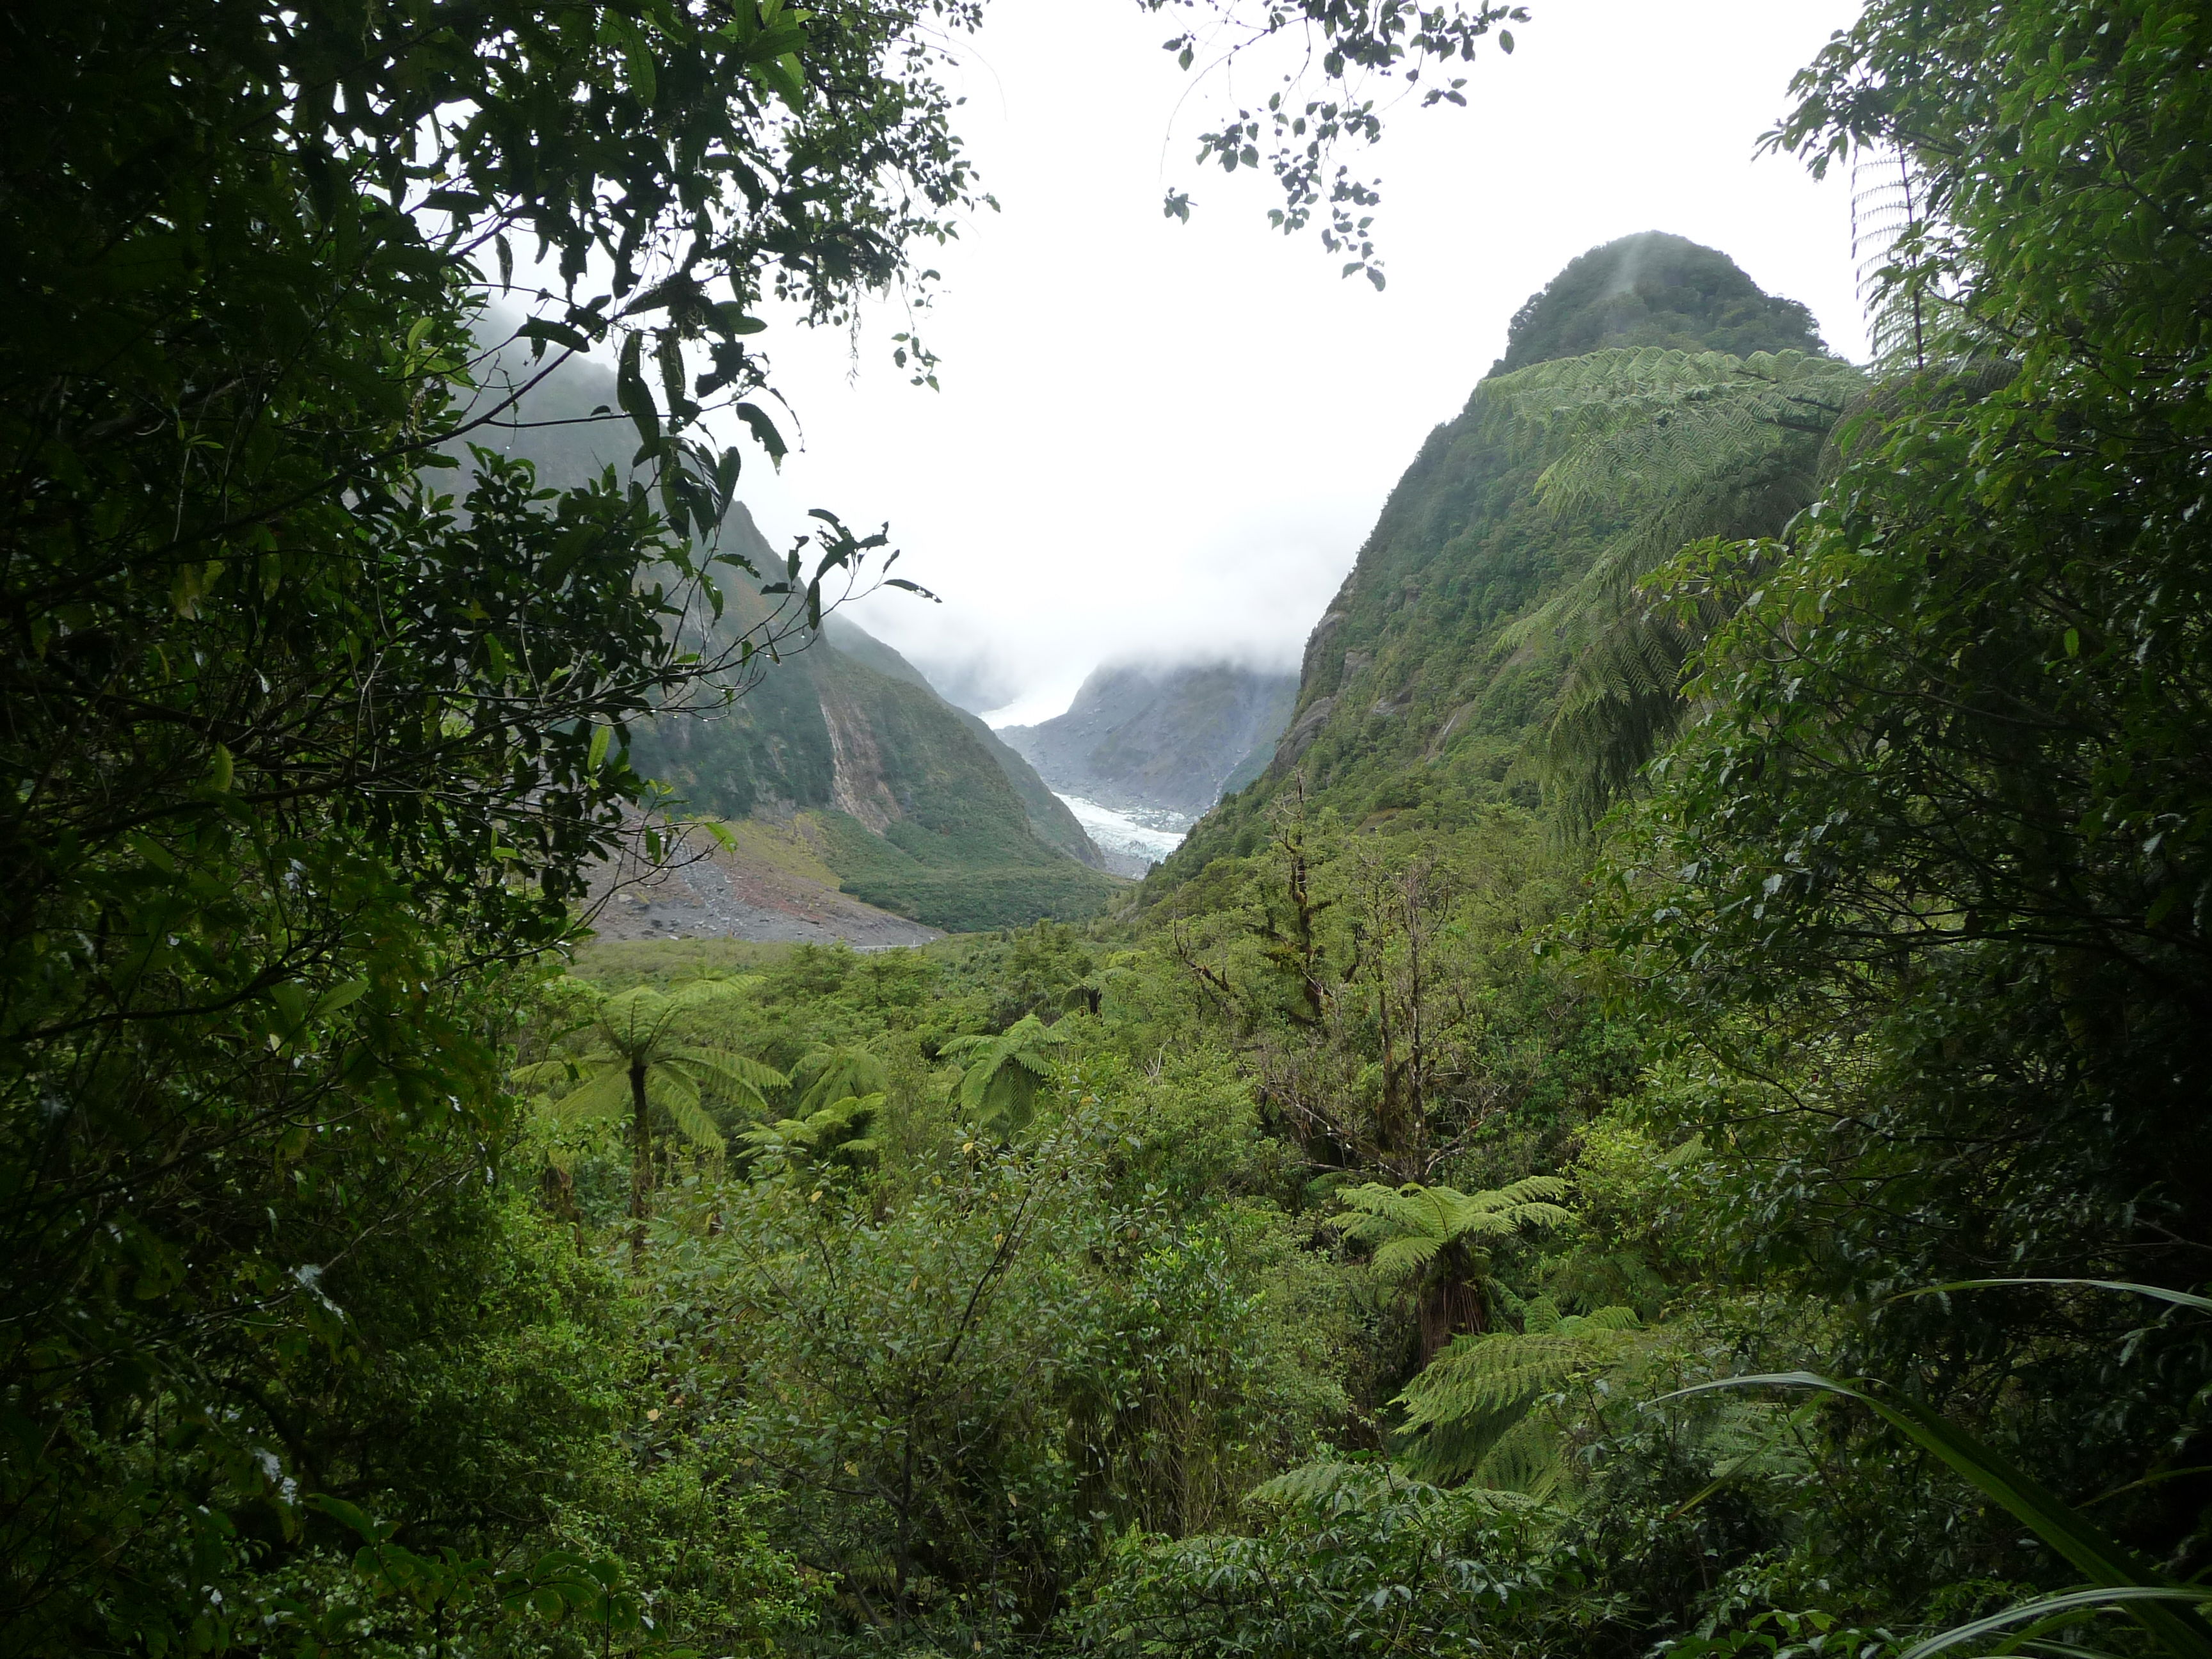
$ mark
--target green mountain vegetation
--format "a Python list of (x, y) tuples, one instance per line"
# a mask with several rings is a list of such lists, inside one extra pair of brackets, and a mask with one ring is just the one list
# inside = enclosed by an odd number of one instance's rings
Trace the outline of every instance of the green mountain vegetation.
[(997, 763), (1018, 797), (1033, 833), (1040, 841), (1095, 868), (1103, 867), (1099, 853), (1067, 808), (1027, 761), (975, 714), (946, 702), (926, 677), (894, 650), (842, 615), (833, 615), (825, 620), (825, 638), (838, 651), (878, 673), (924, 690), (951, 709), (962, 724)]
[[(971, 931), (1094, 915), (1118, 890), (1098, 852), (1062, 803), (975, 717), (945, 703), (896, 652), (832, 612), (819, 635), (802, 628), (780, 647), (781, 660), (732, 677), (744, 694), (722, 707), (716, 682), (641, 727), (632, 741), (639, 766), (674, 790), (685, 810), (728, 820), (764, 816), (793, 820), (848, 895), (946, 931)], [(739, 507), (726, 524), (725, 539), (765, 568), (771, 552)], [(734, 598), (721, 624), (725, 637), (765, 625), (766, 604)]]
[[(736, 507), (744, 456), (699, 441), (709, 398), (774, 449), (752, 308), (773, 291), (840, 322), (973, 195), (921, 39), (961, 9), (485, 6), (425, 14), (166, 3), (15, 7), (0, 24), (5, 602), (0, 807), (0, 1653), (559, 1659), (727, 1655), (1537, 1659), (2212, 1659), (2212, 19), (2153, 2), (1872, 0), (1801, 75), (1772, 145), (1910, 198), (1875, 267), (1885, 353), (1855, 369), (1711, 252), (1644, 238), (1579, 261), (1522, 314), (1509, 357), (1414, 464), (1310, 653), (1297, 716), (1267, 772), (1118, 911), (875, 951), (728, 940), (593, 942), (578, 920), (590, 872), (641, 837), (676, 702), (740, 684), (692, 787), (828, 790), (812, 818), (902, 879), (958, 881), (928, 836), (1035, 835), (1001, 760), (860, 639), (787, 653), (756, 606), (816, 607), (880, 550), (826, 516), (807, 563), (764, 564)], [(1425, 93), (1517, 14), (1288, 3), (1222, 13), (1231, 29), (1315, 31), (1316, 79), (1204, 140), (1210, 158), (1284, 168), (1285, 221), (1375, 275), (1332, 143), (1375, 131), (1348, 74), (1419, 73)], [(638, 476), (555, 486), (490, 447), (441, 472), (480, 415), (479, 267), (538, 240), (576, 286), (528, 319), (549, 352), (609, 336)], [(957, 738), (992, 825), (929, 793)], [(850, 757), (878, 729), (910, 736), (923, 771)]]
[[(1577, 501), (1539, 488), (1559, 453), (1553, 409), (1566, 394), (1498, 396), (1539, 365), (1596, 349), (1625, 354), (1725, 354), (1765, 368), (1778, 354), (1828, 361), (1808, 312), (1796, 302), (1762, 294), (1725, 255), (1674, 236), (1649, 232), (1594, 249), (1574, 260), (1513, 318), (1507, 351), (1457, 419), (1434, 430), (1395, 489), (1351, 574), (1310, 637), (1287, 732), (1258, 777), (1199, 825), (1147, 885), (1148, 896), (1171, 890), (1224, 853), (1249, 854), (1265, 839), (1267, 812), (1291, 785), (1356, 823), (1413, 811), (1458, 819), (1487, 804), (1535, 805), (1540, 795), (1533, 739), (1553, 720), (1587, 637), (1563, 625), (1513, 629), (1591, 572), (1637, 521), (1632, 468), (1615, 465)], [(1704, 533), (1747, 535), (1775, 532), (1807, 495), (1776, 508), (1763, 495), (1744, 491)]]

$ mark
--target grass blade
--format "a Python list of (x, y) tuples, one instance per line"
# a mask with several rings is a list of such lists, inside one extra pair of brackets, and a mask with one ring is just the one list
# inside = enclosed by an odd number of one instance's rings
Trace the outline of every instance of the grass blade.
[[(1859, 1401), (1950, 1467), (2021, 1522), (2098, 1585), (2113, 1588), (2173, 1589), (2148, 1563), (2004, 1458), (1917, 1401), (1869, 1385), (1856, 1388), (1812, 1372), (1796, 1371), (1718, 1379), (1662, 1397), (1662, 1401), (1720, 1389), (1766, 1386), (1814, 1389)], [(2191, 1610), (2166, 1605), (2170, 1598), (2152, 1597), (2130, 1601), (2127, 1610), (2178, 1659), (2212, 1659), (2212, 1629)]]

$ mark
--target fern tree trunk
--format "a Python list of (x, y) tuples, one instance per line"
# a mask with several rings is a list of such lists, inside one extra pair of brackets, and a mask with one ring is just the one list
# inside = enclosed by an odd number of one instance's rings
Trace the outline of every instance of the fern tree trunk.
[(1424, 1367), (1459, 1334), (1481, 1334), (1486, 1328), (1486, 1301), (1481, 1273), (1474, 1270), (1456, 1245), (1449, 1245), (1438, 1255), (1437, 1270), (1420, 1291), (1417, 1309)]
[(651, 1149), (646, 1063), (641, 1061), (631, 1064), (629, 1072), (633, 1108), (633, 1166), (629, 1213), (632, 1218), (631, 1254), (633, 1272), (641, 1271), (645, 1251), (651, 1177)]

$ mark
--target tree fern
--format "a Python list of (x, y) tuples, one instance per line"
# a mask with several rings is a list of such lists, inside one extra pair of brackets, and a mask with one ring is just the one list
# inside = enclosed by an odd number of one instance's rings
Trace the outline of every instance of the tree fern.
[(1457, 1330), (1483, 1328), (1491, 1270), (1491, 1257), (1484, 1245), (1514, 1237), (1525, 1230), (1566, 1225), (1572, 1216), (1556, 1201), (1565, 1194), (1566, 1182), (1554, 1176), (1531, 1176), (1504, 1188), (1468, 1194), (1446, 1187), (1364, 1185), (1338, 1194), (1348, 1212), (1331, 1219), (1349, 1243), (1369, 1248), (1372, 1269), (1387, 1283), (1404, 1287), (1414, 1302), (1420, 1325), (1424, 1359), (1434, 1355)]
[(631, 1115), (633, 1259), (641, 1257), (652, 1176), (653, 1110), (664, 1112), (683, 1138), (717, 1152), (725, 1146), (721, 1130), (704, 1105), (710, 1090), (760, 1113), (768, 1109), (761, 1089), (787, 1085), (785, 1074), (734, 1051), (686, 1040), (697, 1018), (738, 995), (738, 988), (724, 981), (703, 981), (669, 995), (643, 986), (594, 1000), (581, 1054), (525, 1066), (514, 1073), (514, 1082), (544, 1091), (538, 1102), (540, 1114), (566, 1127), (616, 1120), (627, 1107)]
[(872, 1133), (885, 1097), (878, 1091), (859, 1097), (848, 1096), (799, 1117), (781, 1120), (746, 1131), (740, 1138), (757, 1158), (763, 1176), (788, 1172), (814, 1174), (858, 1172), (873, 1164), (882, 1151), (882, 1142)]
[(1524, 1227), (1565, 1225), (1572, 1216), (1556, 1201), (1566, 1194), (1567, 1183), (1558, 1176), (1529, 1176), (1503, 1188), (1465, 1194), (1448, 1187), (1425, 1187), (1415, 1183), (1395, 1188), (1374, 1182), (1346, 1189), (1337, 1194), (1351, 1212), (1333, 1220), (1349, 1242), (1373, 1246), (1375, 1270), (1393, 1281), (1409, 1276), (1444, 1246), (1461, 1238), (1498, 1239), (1511, 1237)]
[[(1361, 1481), (1374, 1479), (1374, 1465), (1323, 1460), (1295, 1468), (1256, 1486), (1246, 1497), (1245, 1503), (1260, 1508), (1284, 1508), (1310, 1505), (1326, 1500)], [(1403, 1479), (1390, 1470), (1384, 1479)]]
[(955, 1038), (940, 1046), (941, 1054), (967, 1062), (957, 1091), (960, 1107), (973, 1126), (1003, 1139), (1010, 1139), (1030, 1122), (1038, 1086), (1050, 1077), (1051, 1063), (1048, 1050), (1066, 1041), (1063, 1034), (1030, 1014), (997, 1036), (970, 1036)]
[(797, 1104), (796, 1116), (802, 1118), (848, 1099), (884, 1094), (890, 1086), (888, 1072), (881, 1057), (865, 1047), (824, 1045), (813, 1048), (792, 1068), (792, 1081), (804, 1091)]
[(1449, 1494), (1388, 1462), (1322, 1460), (1291, 1469), (1255, 1487), (1243, 1500), (1253, 1508), (1265, 1510), (1316, 1509), (1335, 1513), (1370, 1512), (1384, 1504), (1395, 1502), (1431, 1503), (1447, 1499), (1498, 1513), (1522, 1513), (1534, 1507), (1522, 1494), (1507, 1488)]
[(1584, 1316), (1564, 1315), (1545, 1297), (1528, 1305), (1524, 1330), (1460, 1337), (1412, 1381), (1396, 1402), (1404, 1409), (1401, 1460), (1410, 1472), (1425, 1480), (1451, 1480), (1472, 1477), (1478, 1482), (1544, 1497), (1559, 1484), (1557, 1441), (1527, 1422), (1533, 1407), (1579, 1378), (1613, 1368), (1627, 1357), (1642, 1327), (1632, 1310), (1606, 1307)]
[(1961, 253), (1955, 230), (1941, 211), (1936, 181), (1910, 149), (1871, 142), (1858, 149), (1852, 165), (1852, 247), (1860, 301), (1866, 314), (1874, 362), (1886, 374), (1905, 375), (1945, 365), (1971, 364), (2005, 356), (2012, 343), (1981, 320), (1962, 302)]
[(1106, 1017), (1110, 1004), (1126, 1000), (1142, 988), (1143, 978), (1131, 965), (1140, 959), (1136, 952), (1119, 952), (1100, 967), (1059, 988), (1054, 994), (1058, 1006), (1066, 1012), (1086, 1012), (1095, 1016)]

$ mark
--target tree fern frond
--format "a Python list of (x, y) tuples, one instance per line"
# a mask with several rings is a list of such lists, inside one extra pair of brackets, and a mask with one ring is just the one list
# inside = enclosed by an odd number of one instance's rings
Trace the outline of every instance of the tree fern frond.
[(1328, 1498), (1343, 1489), (1351, 1481), (1369, 1472), (1368, 1467), (1340, 1462), (1322, 1461), (1297, 1467), (1257, 1486), (1246, 1494), (1244, 1503), (1257, 1507), (1279, 1508), (1310, 1504)]
[(1560, 1322), (1561, 1331), (1578, 1334), (1588, 1333), (1626, 1333), (1643, 1329), (1642, 1322), (1632, 1309), (1624, 1306), (1608, 1306), (1595, 1310), (1587, 1315), (1571, 1316)]
[(1548, 1430), (1538, 1415), (1524, 1415), (1501, 1432), (1471, 1473), (1474, 1482), (1487, 1488), (1517, 1492), (1536, 1499), (1548, 1499), (1556, 1494), (1565, 1472), (1563, 1453), (1558, 1437)]
[(979, 1125), (1007, 1135), (1019, 1130), (1028, 1123), (1038, 1083), (1052, 1076), (1051, 1062), (1042, 1050), (1066, 1042), (1067, 1034), (1029, 1014), (994, 1038), (954, 1039), (941, 1047), (940, 1054), (974, 1056), (961, 1081), (959, 1095), (963, 1110)]
[[(1403, 1409), (1407, 1467), (1426, 1479), (1452, 1480), (1472, 1474), (1538, 1495), (1548, 1495), (1541, 1460), (1535, 1449), (1536, 1427), (1520, 1428), (1535, 1405), (1583, 1375), (1617, 1365), (1632, 1349), (1638, 1321), (1628, 1309), (1607, 1309), (1590, 1316), (1562, 1316), (1547, 1298), (1538, 1297), (1523, 1309), (1528, 1330), (1460, 1337), (1407, 1385), (1396, 1401)], [(1500, 1460), (1488, 1477), (1480, 1473), (1493, 1455)]]
[(1645, 615), (1622, 617), (1601, 645), (1586, 652), (1571, 674), (1560, 708), (1533, 746), (1534, 769), (1563, 831), (1572, 838), (1588, 836), (1615, 800), (1633, 787), (1646, 767), (1677, 731), (1686, 711), (1674, 687), (1691, 655), (1703, 642), (1703, 629), (1693, 635), (1668, 618)]
[(1539, 1203), (1514, 1206), (1509, 1209), (1474, 1212), (1456, 1218), (1451, 1231), (1457, 1236), (1487, 1238), (1508, 1237), (1527, 1228), (1569, 1225), (1574, 1219), (1571, 1212), (1556, 1205)]
[(675, 1068), (664, 1066), (651, 1068), (647, 1072), (646, 1086), (647, 1099), (652, 1104), (672, 1109), (677, 1103), (684, 1103), (696, 1109), (699, 1105), (702, 1092), (697, 1083)]
[(711, 1087), (757, 1112), (769, 1109), (763, 1089), (783, 1085), (787, 1081), (783, 1073), (742, 1054), (722, 1049), (689, 1046), (668, 1051), (660, 1063), (670, 1070), (683, 1073), (702, 1091)]
[(1504, 1212), (1522, 1228), (1559, 1227), (1571, 1225), (1575, 1218), (1571, 1212), (1559, 1205), (1545, 1202), (1533, 1202), (1516, 1206), (1511, 1211)]
[(1570, 1183), (1562, 1177), (1534, 1174), (1502, 1188), (1469, 1195), (1464, 1201), (1489, 1210), (1563, 1200), (1570, 1192)]
[(769, 1176), (780, 1173), (804, 1153), (807, 1127), (803, 1120), (785, 1119), (757, 1126), (740, 1132), (737, 1139), (760, 1164), (755, 1173)]
[(1580, 1370), (1605, 1356), (1601, 1344), (1583, 1336), (1496, 1333), (1484, 1336), (1459, 1338), (1409, 1383), (1399, 1397), (1409, 1426), (1517, 1411), (1571, 1379)]
[(1833, 358), (1797, 352), (1735, 356), (1642, 347), (1534, 365), (1485, 384), (1484, 398), (1512, 415), (1534, 453), (1550, 458), (1536, 485), (1540, 497), (1559, 515), (1627, 513), (1629, 520), (1576, 581), (1502, 634), (1499, 649), (1517, 650), (1540, 638), (1561, 640), (1574, 663), (1559, 708), (1531, 757), (1570, 834), (1584, 834), (1678, 726), (1682, 710), (1676, 693), (1684, 665), (1718, 617), (1656, 615), (1638, 584), (1686, 545), (1705, 539), (1747, 540), (1775, 535), (1818, 492), (1823, 439), (1867, 385), (1863, 371)]
[(1467, 1194), (1445, 1188), (1430, 1189), (1443, 1206), (1444, 1227), (1448, 1235), (1495, 1238), (1509, 1237), (1524, 1228), (1563, 1225), (1571, 1223), (1571, 1214), (1549, 1200), (1565, 1196), (1569, 1185), (1559, 1177), (1538, 1176), (1525, 1178), (1505, 1188)]
[(1412, 1231), (1443, 1235), (1445, 1212), (1435, 1193), (1440, 1190), (1413, 1186), (1401, 1189), (1371, 1182), (1339, 1191), (1335, 1196), (1354, 1213), (1331, 1218), (1331, 1224), (1345, 1230), (1346, 1237), (1362, 1243), (1394, 1236), (1401, 1231)]
[(684, 1045), (669, 1049), (670, 1057), (710, 1067), (719, 1075), (753, 1089), (787, 1086), (791, 1079), (784, 1073), (735, 1050), (698, 1045)]
[(889, 1077), (882, 1058), (864, 1046), (823, 1046), (811, 1050), (793, 1069), (789, 1082), (805, 1085), (798, 1106), (802, 1116), (846, 1098), (882, 1092), (889, 1088)]
[(699, 1085), (674, 1067), (665, 1065), (651, 1068), (647, 1073), (647, 1097), (649, 1103), (666, 1111), (685, 1139), (716, 1152), (723, 1149), (725, 1140), (719, 1127), (703, 1108)]
[(1875, 362), (1893, 373), (1915, 373), (1942, 362), (1966, 361), (2006, 349), (2010, 343), (1960, 301), (1958, 270), (1945, 255), (1953, 233), (1942, 221), (1929, 180), (1910, 150), (1888, 144), (1861, 146), (1852, 165), (1852, 247)]
[(1460, 1507), (1493, 1514), (1525, 1514), (1543, 1506), (1518, 1492), (1469, 1490), (1449, 1493), (1425, 1480), (1411, 1476), (1401, 1465), (1328, 1460), (1302, 1466), (1256, 1486), (1245, 1496), (1245, 1504), (1257, 1509), (1279, 1510), (1304, 1507), (1331, 1515), (1371, 1513), (1385, 1506), (1425, 1505), (1447, 1502)]
[(630, 1093), (627, 1069), (618, 1062), (610, 1061), (605, 1066), (563, 1095), (551, 1101), (545, 1111), (556, 1123), (571, 1127), (617, 1117), (630, 1106)]
[(1527, 1402), (1493, 1413), (1476, 1413), (1408, 1425), (1401, 1435), (1395, 1455), (1400, 1466), (1415, 1479), (1442, 1483), (1461, 1480), (1478, 1468), (1494, 1446), (1527, 1415)]
[(1533, 1335), (1550, 1334), (1557, 1331), (1564, 1316), (1557, 1304), (1548, 1296), (1539, 1296), (1525, 1304), (1522, 1313), (1522, 1327), (1525, 1334)]
[(711, 1152), (719, 1153), (725, 1150), (726, 1141), (720, 1127), (708, 1113), (695, 1101), (687, 1103), (678, 1097), (669, 1105), (670, 1115), (685, 1139)]
[(1445, 1243), (1442, 1237), (1423, 1234), (1407, 1234), (1389, 1240), (1376, 1249), (1370, 1262), (1374, 1272), (1383, 1279), (1393, 1282), (1413, 1276), (1431, 1261)]
[(638, 987), (608, 998), (600, 1009), (595, 1024), (610, 1047), (631, 1060), (649, 1053), (659, 1044), (662, 1036), (680, 1011), (674, 1000), (647, 987)]
[(790, 1166), (815, 1167), (835, 1164), (854, 1167), (875, 1158), (882, 1150), (881, 1143), (869, 1133), (884, 1102), (884, 1094), (872, 1093), (864, 1097), (848, 1096), (800, 1119), (787, 1119), (746, 1132), (740, 1139), (765, 1162), (765, 1172), (771, 1175)]
[(962, 1079), (960, 1092), (961, 1103), (963, 1110), (972, 1115), (981, 1109), (999, 1068), (988, 1057), (969, 1068)]
[(1571, 1214), (1554, 1203), (1530, 1200), (1533, 1195), (1565, 1195), (1567, 1183), (1555, 1177), (1534, 1176), (1503, 1189), (1468, 1194), (1448, 1187), (1411, 1184), (1398, 1189), (1372, 1182), (1340, 1191), (1337, 1197), (1348, 1207), (1328, 1221), (1350, 1242), (1374, 1249), (1373, 1266), (1387, 1278), (1404, 1278), (1435, 1257), (1443, 1248), (1460, 1239), (1506, 1237), (1528, 1226), (1562, 1225), (1571, 1221)]
[(1484, 384), (1484, 400), (1510, 411), (1534, 453), (1553, 457), (1538, 487), (1555, 510), (1570, 512), (1620, 502), (1625, 494), (1668, 493), (1686, 478), (1705, 475), (1717, 458), (1770, 449), (1781, 434), (1826, 428), (1864, 376), (1840, 360), (1793, 351), (1741, 359), (1724, 353), (1644, 349), (1606, 351), (1536, 365)]

